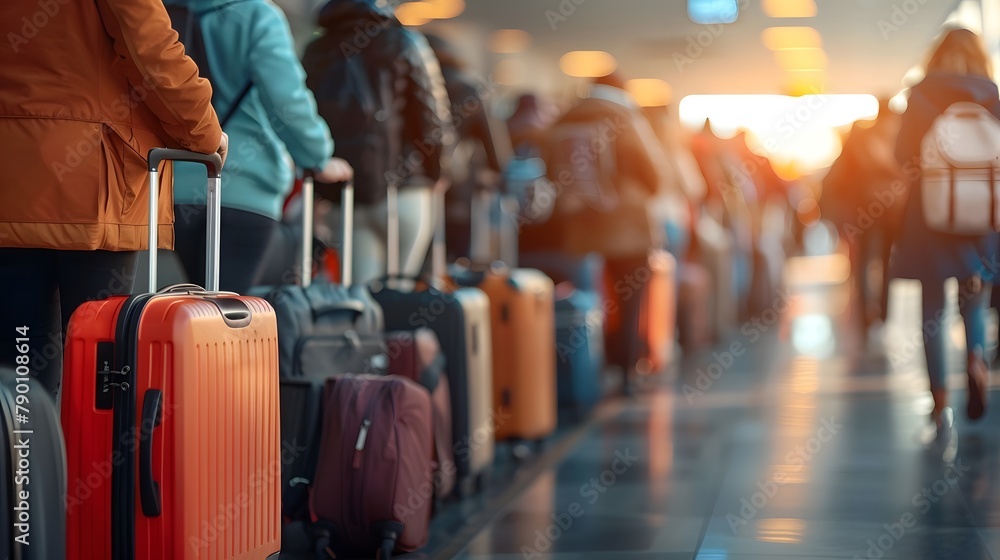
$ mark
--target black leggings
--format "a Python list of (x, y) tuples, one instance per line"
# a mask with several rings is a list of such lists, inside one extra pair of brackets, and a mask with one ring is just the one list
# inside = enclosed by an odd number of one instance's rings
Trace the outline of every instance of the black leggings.
[[(280, 225), (276, 220), (255, 213), (224, 207), (221, 212), (220, 290), (246, 294), (252, 286), (257, 285), (272, 244), (276, 239)], [(175, 205), (175, 249), (190, 281), (199, 285), (205, 282), (207, 208), (202, 205)]]
[(15, 348), (14, 339), (21, 336), (15, 329), (28, 326), (30, 371), (50, 393), (55, 398), (61, 383), (64, 333), (74, 310), (87, 301), (131, 293), (134, 284), (137, 252), (81, 251), (63, 251), (47, 249), (0, 248), (0, 358), (0, 366), (15, 367), (18, 354)]

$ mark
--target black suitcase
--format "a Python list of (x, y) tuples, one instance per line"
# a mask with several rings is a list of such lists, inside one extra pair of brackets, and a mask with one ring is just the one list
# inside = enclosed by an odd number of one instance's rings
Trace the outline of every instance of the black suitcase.
[(387, 360), (382, 310), (365, 286), (351, 286), (351, 256), (353, 224), (353, 185), (349, 183), (344, 190), (344, 227), (341, 256), (343, 277), (341, 286), (322, 279), (312, 282), (312, 238), (313, 178), (307, 174), (303, 182), (303, 237), (301, 247), (303, 265), (299, 272), (300, 283), (255, 290), (273, 305), (278, 319), (280, 372), (283, 378), (319, 375), (325, 377), (340, 373), (365, 373), (384, 374)]
[(0, 558), (22, 560), (59, 560), (65, 558), (65, 516), (66, 498), (73, 500), (73, 495), (67, 496), (65, 448), (57, 409), (44, 388), (27, 375), (20, 375), (10, 369), (0, 369), (0, 474)]
[[(459, 288), (452, 290), (434, 287), (443, 278), (444, 243), (443, 220), (438, 220), (433, 249), (434, 277), (427, 282), (431, 286), (421, 291), (404, 291), (389, 285), (398, 278), (398, 213), (396, 209), (397, 191), (390, 186), (387, 194), (389, 219), (388, 278), (372, 287), (373, 295), (384, 311), (387, 331), (414, 331), (420, 328), (429, 328), (437, 335), (446, 364), (451, 400), (453, 447), (459, 495), (466, 495), (483, 486), (488, 478), (494, 459), (494, 433), (500, 420), (494, 412), (493, 399), (489, 301), (485, 293), (476, 288)], [(443, 196), (437, 195), (435, 202), (439, 213), (443, 207)]]

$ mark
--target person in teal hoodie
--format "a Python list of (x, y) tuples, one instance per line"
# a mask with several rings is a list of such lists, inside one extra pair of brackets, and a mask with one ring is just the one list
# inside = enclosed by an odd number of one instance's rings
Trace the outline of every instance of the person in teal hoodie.
[[(305, 74), (298, 59), (287, 19), (279, 7), (268, 0), (165, 0), (166, 6), (183, 5), (200, 26), (214, 93), (213, 104), (221, 119), (230, 114), (223, 127), (230, 137), (230, 154), (223, 171), (222, 189), (220, 290), (245, 293), (256, 284), (280, 225), (283, 203), (293, 185), (294, 171), (286, 156), (299, 168), (315, 171), (318, 180), (334, 183), (349, 179), (353, 172), (345, 160), (330, 157), (335, 149), (328, 126), (318, 114), (315, 99), (305, 85)], [(175, 249), (191, 281), (199, 281), (205, 276), (206, 174), (203, 166), (178, 163), (175, 169)]]

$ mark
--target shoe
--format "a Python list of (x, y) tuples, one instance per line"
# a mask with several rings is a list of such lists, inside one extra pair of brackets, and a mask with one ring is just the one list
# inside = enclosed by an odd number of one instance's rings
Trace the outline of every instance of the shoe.
[(968, 376), (969, 380), (968, 393), (967, 415), (970, 420), (979, 420), (985, 413), (987, 402), (988, 380), (989, 380), (988, 369), (979, 352), (969, 355), (968, 370)]

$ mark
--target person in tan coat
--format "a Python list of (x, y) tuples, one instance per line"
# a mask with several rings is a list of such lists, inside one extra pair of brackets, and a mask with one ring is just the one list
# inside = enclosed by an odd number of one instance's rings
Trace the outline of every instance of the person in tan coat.
[[(73, 311), (83, 302), (132, 291), (137, 251), (146, 249), (149, 195), (146, 153), (157, 146), (225, 155), (227, 142), (211, 104), (212, 88), (179, 44), (161, 0), (8, 0), (0, 3), (0, 166), (4, 180), (0, 192), (0, 336), (9, 337), (0, 346), (0, 366), (22, 365), (27, 355), (29, 369), (55, 396), (61, 379), (63, 334)], [(173, 248), (172, 177), (168, 167), (162, 174), (158, 220), (161, 248)], [(12, 340), (27, 333), (28, 353), (19, 353)]]

